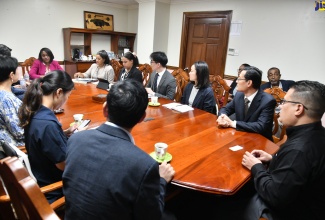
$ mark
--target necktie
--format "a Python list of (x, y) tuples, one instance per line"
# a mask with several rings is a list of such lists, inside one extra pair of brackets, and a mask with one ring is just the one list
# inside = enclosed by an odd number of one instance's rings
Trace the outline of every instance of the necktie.
[(157, 72), (154, 79), (153, 90), (155, 92), (157, 92), (157, 80), (159, 75), (158, 74)]
[(250, 101), (246, 98), (245, 99), (245, 118), (247, 114), (247, 112), (249, 107), (248, 106)]

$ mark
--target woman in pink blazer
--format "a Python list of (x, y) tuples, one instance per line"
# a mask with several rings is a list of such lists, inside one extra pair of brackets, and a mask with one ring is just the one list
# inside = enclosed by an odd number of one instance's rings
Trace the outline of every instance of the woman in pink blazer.
[(49, 72), (56, 70), (63, 70), (63, 69), (59, 64), (58, 62), (54, 60), (54, 56), (52, 52), (49, 48), (42, 48), (39, 53), (38, 60), (35, 60), (32, 67), (31, 68), (29, 73), (31, 81), (32, 80), (38, 78), (43, 77)]

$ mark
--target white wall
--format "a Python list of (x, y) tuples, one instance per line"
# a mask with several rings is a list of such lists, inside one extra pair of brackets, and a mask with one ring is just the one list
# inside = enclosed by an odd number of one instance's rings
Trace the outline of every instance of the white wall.
[(241, 20), (243, 22), (242, 31), (240, 36), (230, 36), (229, 43), (230, 48), (239, 49), (239, 56), (228, 56), (226, 66), (225, 74), (232, 75), (236, 75), (236, 69), (243, 63), (248, 63), (254, 65), (264, 71), (263, 80), (267, 80), (266, 75), (267, 70), (273, 66), (280, 68), (282, 74), (282, 78), (286, 79), (301, 80), (306, 79), (319, 81), (325, 84), (325, 77), (323, 66), (325, 55), (325, 50), (322, 45), (325, 38), (325, 12), (315, 12), (314, 7), (314, 1), (308, 0), (275, 0), (271, 1), (265, 0), (233, 0), (229, 1), (219, 0), (202, 0), (198, 3), (188, 3), (182, 4), (172, 3), (170, 13), (168, 47), (167, 53), (169, 60), (169, 65), (178, 66), (182, 26), (182, 18), (183, 12), (200, 11), (212, 11), (233, 10), (232, 20), (235, 21)]
[[(114, 31), (129, 32), (128, 10), (119, 8), (108, 7), (103, 5), (92, 4), (71, 0), (0, 0), (0, 14), (1, 26), (0, 43), (4, 44), (12, 48), (12, 55), (22, 62), (31, 56), (37, 57), (40, 49), (43, 47), (47, 47), (51, 49), (54, 55), (56, 60), (64, 61), (63, 38), (62, 28), (67, 27), (80, 28), (84, 28), (84, 11), (89, 11), (107, 14), (112, 14), (114, 18)], [(94, 45), (95, 49), (91, 53), (95, 53), (100, 49), (105, 49), (110, 48), (110, 41), (107, 48), (98, 48)], [(99, 37), (95, 39), (101, 42), (104, 47), (104, 40)], [(131, 28), (135, 33), (137, 29)]]
[[(146, 45), (135, 44), (135, 51), (139, 52), (139, 62), (148, 62), (149, 56), (155, 46), (164, 47), (167, 42), (167, 53), (169, 60), (168, 65), (179, 66), (179, 59), (183, 12), (202, 11), (233, 10), (232, 21), (242, 20), (243, 24), (241, 36), (231, 36), (229, 40), (229, 47), (239, 49), (239, 56), (228, 56), (225, 73), (229, 75), (236, 75), (236, 70), (240, 64), (246, 62), (263, 70), (263, 80), (267, 80), (266, 75), (267, 70), (273, 66), (279, 67), (284, 79), (300, 80), (304, 79), (315, 80), (325, 83), (325, 75), (322, 67), (325, 59), (325, 51), (323, 47), (325, 36), (325, 12), (314, 12), (314, 1), (310, 0), (222, 0), (201, 0), (197, 3), (191, 0), (171, 1), (169, 21), (168, 38), (160, 40), (157, 45), (153, 45), (154, 33), (145, 33), (147, 22), (154, 22), (151, 9), (155, 3), (150, 2), (141, 4), (148, 5), (149, 10), (138, 11), (138, 8), (125, 9), (81, 2), (72, 0), (0, 0), (0, 12), (1, 26), (0, 42), (7, 45), (13, 49), (12, 53), (20, 62), (31, 56), (37, 56), (39, 51), (43, 47), (48, 47), (53, 51), (56, 60), (63, 61), (63, 39), (62, 28), (67, 27), (84, 28), (83, 11), (90, 11), (114, 15), (114, 30), (117, 31), (137, 33), (137, 38), (145, 38)], [(140, 12), (147, 16), (139, 16)]]

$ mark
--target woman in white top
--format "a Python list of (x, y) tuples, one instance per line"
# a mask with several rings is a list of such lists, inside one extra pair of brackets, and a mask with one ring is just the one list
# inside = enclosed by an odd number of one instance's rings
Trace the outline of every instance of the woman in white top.
[(85, 72), (84, 73), (78, 72), (74, 74), (75, 79), (76, 78), (78, 77), (87, 78), (99, 78), (107, 80), (109, 83), (113, 83), (114, 81), (114, 71), (111, 65), (110, 64), (110, 60), (106, 51), (104, 50), (100, 50), (96, 55), (96, 63), (92, 64), (89, 69)]

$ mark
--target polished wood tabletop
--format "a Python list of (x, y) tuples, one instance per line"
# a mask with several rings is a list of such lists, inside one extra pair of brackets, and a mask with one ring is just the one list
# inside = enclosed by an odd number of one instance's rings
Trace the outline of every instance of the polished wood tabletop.
[[(246, 150), (250, 152), (254, 149), (260, 149), (272, 154), (278, 150), (278, 146), (264, 137), (258, 134), (237, 131), (232, 128), (218, 128), (216, 121), (216, 115), (197, 109), (184, 113), (180, 113), (161, 106), (172, 101), (159, 98), (160, 106), (154, 107), (148, 106), (146, 113), (146, 119), (151, 119), (140, 123), (133, 128), (132, 133), (137, 146), (148, 153), (154, 152), (154, 144), (158, 142), (163, 142), (168, 144), (168, 151), (172, 156), (171, 164), (174, 168), (176, 172), (172, 184), (187, 188), (216, 194), (229, 195), (234, 195), (250, 178), (250, 171), (241, 165), (242, 156)], [(96, 86), (91, 84), (86, 85), (80, 84), (75, 84), (76, 89), (72, 91), (72, 93), (67, 102), (63, 107), (65, 111), (61, 114), (57, 114), (58, 119), (62, 124), (65, 130), (73, 120), (73, 114), (80, 113), (84, 114), (84, 119), (91, 119), (90, 127), (95, 127), (100, 125), (106, 121), (102, 111), (102, 104), (92, 101), (91, 96), (98, 94), (108, 94), (105, 90), (96, 89)], [(229, 148), (237, 145), (244, 148), (235, 152), (229, 149)]]

